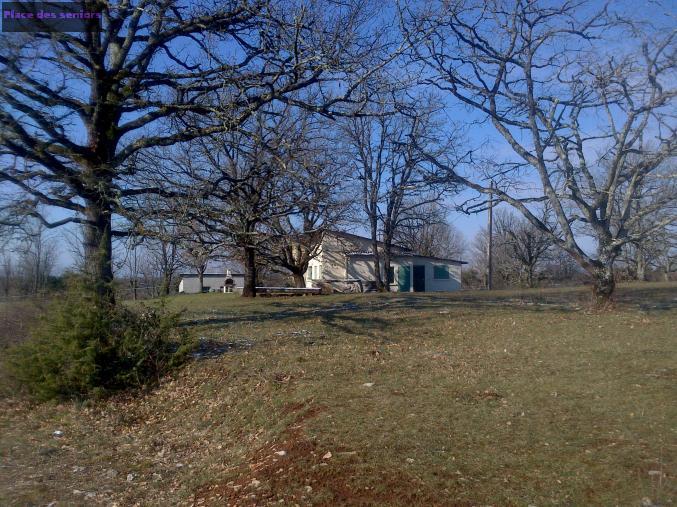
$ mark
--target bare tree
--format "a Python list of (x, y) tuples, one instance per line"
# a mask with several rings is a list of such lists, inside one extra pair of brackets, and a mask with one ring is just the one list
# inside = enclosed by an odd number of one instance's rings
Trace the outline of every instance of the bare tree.
[[(422, 75), (422, 83), (447, 93), (485, 118), (518, 157), (508, 165), (496, 165), (484, 174), (462, 173), (449, 167), (441, 157), (427, 156), (428, 160), (447, 172), (450, 179), (486, 195), (491, 193), (490, 179), (499, 184), (493, 193), (522, 213), (532, 225), (550, 236), (556, 245), (568, 252), (593, 277), (595, 298), (601, 305), (609, 300), (614, 290), (614, 263), (624, 245), (674, 221), (676, 216), (647, 221), (640, 231), (638, 224), (658, 207), (675, 200), (674, 189), (655, 201), (653, 206), (637, 212), (633, 204), (639, 189), (648, 176), (675, 154), (675, 117), (670, 113), (675, 95), (674, 64), (675, 30), (654, 30), (648, 25), (635, 32), (622, 29), (631, 25), (610, 13), (608, 3), (600, 8), (593, 2), (518, 2), (488, 1), (455, 2), (441, 1), (421, 7), (402, 7), (402, 28), (411, 45), (412, 63)], [(590, 236), (597, 244), (593, 255), (579, 245), (582, 234)], [(552, 226), (539, 218), (544, 202), (550, 206), (554, 218)], [(502, 184), (507, 173), (523, 182), (523, 186)], [(616, 35), (624, 38), (622, 48), (609, 38)]]
[[(669, 218), (677, 215), (677, 200), (665, 203), (662, 196), (674, 194), (677, 180), (674, 176), (674, 165), (666, 164), (648, 176), (641, 185), (638, 185), (633, 205), (633, 212), (638, 218), (633, 226), (634, 239), (625, 244), (620, 255), (620, 259), (625, 265), (632, 277), (637, 280), (643, 281), (648, 279), (649, 270), (662, 268), (663, 264), (661, 260), (662, 254), (670, 249), (669, 244), (675, 245), (675, 224), (669, 223)], [(663, 227), (653, 229), (645, 234), (641, 234), (649, 225), (654, 223), (664, 223)], [(629, 157), (635, 163), (640, 162), (634, 157)], [(647, 209), (652, 211), (648, 214), (643, 211)]]
[(363, 212), (366, 217), (372, 241), (372, 252), (374, 260), (377, 290), (389, 290), (389, 284), (384, 283), (384, 274), (389, 272), (394, 239), (402, 223), (416, 209), (439, 200), (445, 187), (440, 179), (433, 177), (434, 171), (415, 148), (414, 142), (425, 145), (428, 151), (438, 153), (447, 148), (433, 133), (438, 127), (434, 119), (434, 111), (419, 104), (399, 105), (400, 113), (388, 114), (386, 109), (374, 111), (372, 116), (355, 118), (345, 122), (343, 129), (349, 153), (354, 157), (354, 178), (360, 182)]
[[(115, 228), (114, 218), (121, 227), (135, 218), (135, 196), (164, 194), (163, 187), (142, 185), (137, 177), (137, 157), (149, 148), (169, 146), (226, 130), (235, 130), (264, 105), (274, 101), (289, 101), (329, 115), (343, 101), (357, 102), (355, 81), (365, 80), (379, 63), (360, 56), (372, 52), (376, 44), (365, 36), (363, 6), (342, 6), (332, 1), (307, 2), (254, 0), (229, 0), (218, 3), (145, 0), (100, 1), (102, 12), (101, 29), (78, 33), (32, 33), (19, 37), (3, 36), (0, 45), (0, 183), (9, 183), (15, 190), (4, 195), (2, 222), (14, 223), (21, 214), (37, 217), (49, 228), (72, 222), (85, 226), (84, 242), (87, 272), (102, 300), (113, 302), (112, 237), (126, 234), (125, 228)], [(67, 211), (69, 216), (54, 222), (37, 210), (37, 203)], [(307, 103), (299, 92), (310, 87), (323, 89), (322, 100)]]
[(658, 242), (657, 243), (659, 247), (657, 256), (656, 257), (656, 269), (660, 271), (665, 281), (670, 281), (673, 273), (677, 270), (677, 232), (673, 229), (665, 229)]
[(32, 220), (24, 225), (18, 239), (16, 251), (18, 256), (17, 269), (24, 291), (31, 294), (36, 294), (45, 289), (49, 278), (53, 272), (56, 261), (56, 244), (53, 238), (48, 237), (45, 227), (39, 221)]
[(6, 298), (9, 296), (12, 287), (14, 275), (14, 262), (10, 253), (3, 251), (0, 260), (0, 289)]
[[(509, 287), (517, 284), (518, 280), (519, 264), (512, 255), (506, 241), (506, 236), (494, 230), (493, 241), (492, 262), (494, 278), (494, 286), (499, 287)], [(488, 274), (488, 231), (482, 228), (475, 236), (471, 244), (471, 267), (478, 275), (482, 280), (482, 287), (487, 287)]]
[(119, 270), (128, 278), (129, 288), (133, 300), (139, 299), (140, 288), (139, 283), (143, 270), (145, 253), (143, 249), (142, 239), (135, 236), (128, 236), (123, 243), (124, 251), (119, 262)]
[(292, 165), (295, 155), (296, 138), (303, 129), (295, 128), (296, 118), (289, 105), (266, 113), (261, 112), (240, 127), (240, 131), (223, 133), (199, 140), (192, 144), (172, 168), (175, 174), (171, 184), (187, 195), (184, 203), (179, 202), (180, 209), (172, 208), (170, 212), (182, 217), (183, 223), (189, 223), (200, 232), (229, 249), (235, 247), (241, 249), (245, 273), (244, 297), (256, 296), (258, 254), (266, 250), (271, 234), (268, 225), (294, 212), (296, 204), (291, 197), (296, 190)]
[[(495, 219), (497, 236), (501, 239), (508, 252), (517, 263), (519, 270), (519, 279), (529, 287), (534, 287), (537, 270), (545, 261), (549, 252), (553, 246), (553, 242), (550, 236), (527, 221), (518, 219), (514, 214), (505, 212), (498, 212)], [(547, 217), (540, 218), (544, 223), (548, 222)]]
[(6, 298), (10, 292), (12, 286), (14, 270), (14, 263), (10, 247), (14, 230), (9, 227), (0, 224), (0, 289)]
[(144, 241), (145, 251), (149, 265), (160, 278), (160, 295), (169, 295), (173, 289), (176, 275), (183, 264), (180, 247), (180, 237), (176, 226), (171, 225), (161, 222), (143, 228), (147, 236)]
[(183, 263), (196, 271), (198, 276), (199, 286), (199, 293), (203, 292), (204, 288), (204, 276), (209, 266), (210, 261), (213, 261), (218, 251), (222, 249), (222, 245), (216, 243), (212, 240), (207, 238), (200, 232), (198, 228), (188, 227), (182, 234), (181, 246)]
[(395, 238), (397, 244), (417, 253), (426, 256), (456, 259), (462, 259), (466, 249), (466, 245), (462, 233), (447, 221), (446, 211), (442, 205), (436, 202), (432, 202), (413, 209), (405, 214)]
[(298, 138), (294, 147), (293, 160), (289, 160), (289, 170), (285, 175), (294, 182), (292, 191), (287, 195), (292, 209), (290, 213), (275, 217), (267, 226), (270, 231), (270, 239), (264, 243), (263, 254), (272, 266), (281, 267), (291, 273), (296, 287), (305, 287), (304, 277), (311, 259), (318, 255), (322, 237), (326, 231), (339, 228), (350, 220), (353, 201), (348, 195), (347, 188), (350, 176), (344, 160), (337, 154), (334, 145), (335, 139), (325, 133), (329, 130), (326, 122), (317, 122), (311, 118), (307, 118), (310, 124)]
[(582, 275), (582, 270), (580, 266), (565, 250), (559, 249), (554, 249), (550, 253), (542, 269), (543, 276), (551, 283), (559, 284), (563, 283), (568, 284), (575, 283), (578, 278)]

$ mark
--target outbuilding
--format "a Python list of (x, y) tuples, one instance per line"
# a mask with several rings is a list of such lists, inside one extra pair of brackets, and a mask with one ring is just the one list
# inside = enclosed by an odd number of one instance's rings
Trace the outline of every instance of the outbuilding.
[[(241, 292), (244, 286), (244, 274), (227, 272), (223, 273), (207, 273), (203, 274), (202, 292), (223, 292), (227, 293), (234, 292)], [(180, 275), (181, 278), (178, 291), (179, 293), (192, 294), (200, 293), (200, 276), (196, 273), (184, 273)]]

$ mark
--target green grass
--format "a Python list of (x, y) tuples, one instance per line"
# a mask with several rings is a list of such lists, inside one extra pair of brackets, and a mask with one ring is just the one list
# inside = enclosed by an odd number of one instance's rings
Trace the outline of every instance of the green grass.
[(677, 386), (677, 284), (642, 284), (620, 287), (615, 309), (601, 313), (588, 309), (588, 292), (578, 289), (417, 294), (360, 295), (246, 300), (216, 293), (170, 298), (169, 307), (185, 309), (184, 323), (215, 355), (195, 361), (153, 391), (90, 405), (35, 405), (13, 398), (0, 399), (0, 505), (76, 504), (161, 505), (264, 505), (270, 503), (329, 505), (639, 505), (644, 496), (661, 505), (675, 504)]

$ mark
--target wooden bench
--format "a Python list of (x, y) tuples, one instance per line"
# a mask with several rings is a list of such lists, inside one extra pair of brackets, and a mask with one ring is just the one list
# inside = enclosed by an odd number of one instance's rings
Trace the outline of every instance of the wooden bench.
[(307, 288), (285, 287), (256, 287), (257, 295), (266, 296), (283, 296), (306, 295), (317, 295), (321, 294), (321, 288)]

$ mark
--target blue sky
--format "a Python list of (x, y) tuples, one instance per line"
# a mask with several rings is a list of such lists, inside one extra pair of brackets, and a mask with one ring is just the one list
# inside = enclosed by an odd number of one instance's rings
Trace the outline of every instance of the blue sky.
[[(514, 159), (514, 155), (503, 139), (498, 136), (491, 125), (485, 123), (478, 125), (472, 125), (467, 132), (468, 144), (472, 146), (484, 146), (482, 155), (491, 156), (497, 159)], [(660, 4), (651, 1), (635, 2), (624, 0), (618, 0), (612, 3), (613, 8), (629, 12), (634, 11), (651, 17), (652, 22), (667, 28), (674, 26), (674, 19), (665, 14), (666, 9), (672, 9), (674, 15), (677, 1), (668, 1)], [(470, 215), (450, 211), (448, 219), (465, 237), (466, 243), (470, 243), (477, 232), (486, 226), (487, 217), (485, 213)], [(447, 116), (461, 123), (466, 123), (479, 119), (476, 114), (456, 105), (451, 100), (447, 105)], [(63, 240), (66, 230), (56, 230), (49, 233), (55, 237), (59, 238), (59, 255), (61, 268), (68, 266), (72, 260)], [(447, 202), (450, 208), (466, 199), (474, 196), (474, 192), (466, 191), (450, 198)], [(59, 210), (54, 210), (49, 214), (54, 218), (61, 218), (67, 214)], [(619, 49), (623, 48), (623, 41), (614, 41), (609, 44), (610, 50), (617, 44)], [(82, 131), (76, 128), (73, 133), (74, 137), (81, 137)], [(583, 245), (586, 249), (592, 246), (589, 241), (582, 241)], [(503, 203), (500, 207), (510, 208)], [(593, 8), (598, 4), (593, 1)]]

